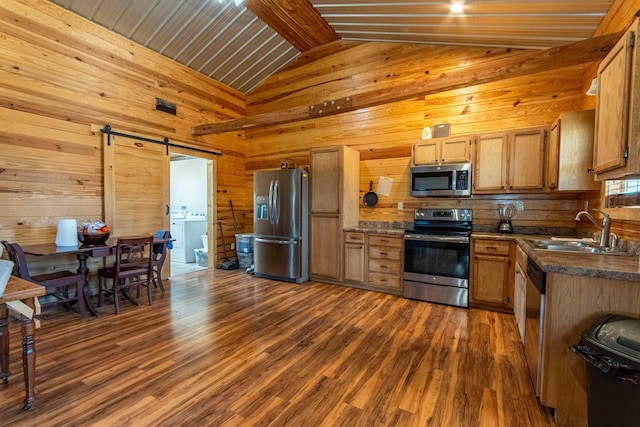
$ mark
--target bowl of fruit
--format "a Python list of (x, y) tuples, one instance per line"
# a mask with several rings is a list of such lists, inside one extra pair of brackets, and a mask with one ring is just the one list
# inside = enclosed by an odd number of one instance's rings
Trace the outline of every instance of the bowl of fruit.
[(87, 246), (100, 245), (104, 244), (110, 235), (110, 229), (103, 221), (94, 221), (92, 222), (85, 222), (80, 224), (78, 228), (78, 239), (81, 243), (83, 245)]

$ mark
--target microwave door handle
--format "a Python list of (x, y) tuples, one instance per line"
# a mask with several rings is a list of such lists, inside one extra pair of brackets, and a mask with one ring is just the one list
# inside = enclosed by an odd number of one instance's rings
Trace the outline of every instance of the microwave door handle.
[(442, 242), (459, 243), (469, 243), (469, 237), (453, 236), (443, 236), (421, 235), (406, 235), (404, 240), (415, 241)]

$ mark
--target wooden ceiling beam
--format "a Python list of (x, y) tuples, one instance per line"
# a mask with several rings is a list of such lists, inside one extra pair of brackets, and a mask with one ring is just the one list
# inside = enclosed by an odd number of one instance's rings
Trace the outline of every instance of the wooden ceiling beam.
[[(404, 100), (427, 95), (534, 73), (542, 72), (574, 65), (602, 60), (624, 33), (619, 32), (541, 51), (518, 51), (508, 56), (482, 62), (470, 68), (460, 69), (438, 75), (428, 75), (422, 80), (403, 84), (388, 90), (379, 90), (361, 93), (356, 93), (351, 96), (351, 111)], [(196, 136), (200, 135), (215, 134), (280, 124), (310, 119), (309, 106), (301, 106), (283, 110), (275, 111), (217, 123), (192, 127), (191, 134)]]
[(301, 52), (339, 40), (340, 36), (334, 30), (313, 6), (309, 0), (245, 0), (244, 3), (247, 8)]

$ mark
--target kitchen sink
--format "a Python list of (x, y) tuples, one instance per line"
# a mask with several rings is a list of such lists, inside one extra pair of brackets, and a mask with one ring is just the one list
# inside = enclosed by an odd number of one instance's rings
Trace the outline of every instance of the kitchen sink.
[(539, 240), (529, 239), (528, 242), (533, 248), (538, 249), (552, 251), (557, 251), (579, 253), (604, 254), (608, 255), (629, 256), (632, 254), (626, 252), (621, 252), (616, 249), (606, 248), (600, 247), (595, 243), (583, 240), (564, 240), (542, 239)]
[(532, 240), (528, 240), (534, 245), (541, 246), (552, 246), (573, 248), (582, 247), (597, 247), (595, 242), (586, 240), (579, 239), (575, 240), (569, 240), (565, 239), (561, 240), (549, 239)]

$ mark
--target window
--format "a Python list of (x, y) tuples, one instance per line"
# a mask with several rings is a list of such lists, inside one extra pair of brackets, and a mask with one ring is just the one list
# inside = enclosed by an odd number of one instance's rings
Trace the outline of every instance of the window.
[(605, 207), (640, 207), (640, 179), (628, 179), (626, 180), (612, 180), (606, 182), (605, 193)]

